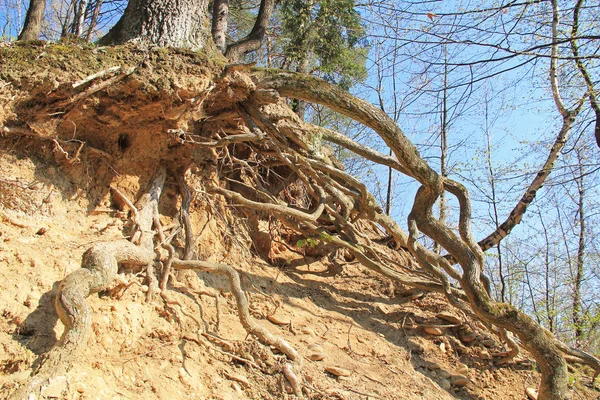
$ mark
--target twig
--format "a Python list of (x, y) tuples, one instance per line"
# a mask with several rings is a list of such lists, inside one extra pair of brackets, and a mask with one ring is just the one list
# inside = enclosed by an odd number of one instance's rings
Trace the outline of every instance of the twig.
[(59, 103), (58, 107), (64, 107), (70, 104), (75, 104), (97, 92), (102, 90), (115, 83), (123, 79), (131, 74), (135, 71), (135, 67), (128, 68), (118, 75), (108, 79), (108, 80), (101, 82), (90, 87), (84, 92), (79, 93), (70, 99), (64, 101)]
[[(254, 362), (250, 360), (236, 355), (218, 348), (214, 346), (209, 342), (210, 343), (204, 343), (204, 345), (211, 349), (212, 349), (224, 355), (231, 357), (231, 358), (244, 363), (253, 367), (259, 370), (260, 370), (260, 366)], [(197, 343), (199, 343), (199, 341), (195, 340), (193, 340)], [(190, 340), (194, 339), (190, 339), (186, 337), (186, 339)]]
[(74, 88), (74, 89), (91, 81), (98, 78), (113, 72), (119, 71), (121, 68), (121, 66), (115, 66), (98, 72), (87, 77), (72, 84), (72, 88)]
[(362, 396), (365, 396), (369, 398), (379, 399), (382, 398), (373, 394), (361, 392), (352, 388), (348, 386), (343, 386), (345, 389), (351, 392), (358, 394)]

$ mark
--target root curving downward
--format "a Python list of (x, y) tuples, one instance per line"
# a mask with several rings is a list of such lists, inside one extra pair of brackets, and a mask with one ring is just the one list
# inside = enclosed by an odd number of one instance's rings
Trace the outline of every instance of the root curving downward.
[(84, 253), (82, 263), (82, 268), (71, 273), (60, 283), (55, 303), (58, 315), (65, 326), (63, 334), (57, 345), (46, 354), (29, 382), (11, 395), (8, 399), (15, 400), (36, 398), (42, 395), (44, 387), (54, 377), (66, 373), (70, 366), (74, 357), (85, 345), (91, 326), (91, 317), (89, 308), (85, 299), (92, 294), (107, 289), (117, 274), (118, 268), (118, 263), (128, 263), (134, 265), (146, 265), (152, 263), (154, 258), (153, 252), (135, 245), (125, 240), (118, 241), (97, 243)]

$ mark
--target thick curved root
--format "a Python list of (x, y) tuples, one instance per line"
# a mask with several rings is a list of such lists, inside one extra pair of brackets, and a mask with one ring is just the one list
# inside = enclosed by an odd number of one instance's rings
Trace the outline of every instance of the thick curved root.
[(85, 340), (89, 332), (91, 323), (90, 311), (85, 299), (91, 294), (106, 289), (116, 276), (119, 262), (126, 262), (131, 264), (146, 265), (153, 262), (154, 253), (137, 246), (125, 240), (119, 241), (97, 243), (83, 254), (82, 268), (71, 273), (60, 283), (55, 303), (58, 315), (65, 326), (64, 332), (59, 342), (49, 353), (45, 355), (38, 369), (27, 383), (11, 395), (10, 400), (27, 399), (32, 395), (36, 397), (40, 396), (43, 389), (53, 377), (66, 373), (72, 361), (73, 357), (85, 344)]

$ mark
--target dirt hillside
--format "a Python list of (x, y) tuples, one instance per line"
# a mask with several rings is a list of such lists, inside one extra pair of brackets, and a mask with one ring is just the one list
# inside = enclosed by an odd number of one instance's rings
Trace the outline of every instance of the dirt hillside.
[[(221, 77), (222, 63), (175, 51), (144, 49), (89, 49), (40, 43), (32, 46), (6, 46), (0, 49), (0, 278), (0, 399), (25, 382), (42, 357), (59, 339), (63, 329), (53, 305), (58, 282), (81, 265), (82, 254), (94, 243), (125, 238), (130, 230), (128, 208), (118, 201), (114, 188), (134, 202), (143, 192), (154, 169), (163, 162), (178, 166), (171, 171), (184, 173), (191, 192), (190, 217), (194, 233), (193, 253), (197, 259), (229, 264), (238, 271), (250, 305), (250, 314), (260, 325), (292, 344), (304, 358), (296, 372), (309, 399), (526, 399), (525, 388), (536, 387), (540, 376), (526, 354), (505, 366), (497, 362), (505, 349), (484, 327), (452, 311), (439, 295), (410, 290), (387, 280), (342, 257), (319, 254), (308, 241), (301, 242), (266, 215), (256, 216), (205, 190), (207, 183), (224, 184), (219, 152), (213, 149), (193, 150), (178, 146), (172, 133), (182, 129), (212, 130), (218, 122), (210, 117), (228, 108), (245, 91), (243, 78), (231, 81)], [(206, 273), (177, 271), (164, 296), (155, 295), (149, 302), (146, 271), (122, 266), (114, 287), (88, 299), (92, 312), (92, 331), (83, 352), (77, 356), (68, 373), (51, 379), (42, 393), (45, 398), (74, 399), (269, 399), (292, 398), (290, 385), (282, 372), (285, 356), (248, 335), (240, 323), (236, 303), (225, 279)], [(177, 252), (186, 246), (179, 221), (182, 202), (174, 172), (167, 180), (159, 208), (162, 226), (169, 227)], [(574, 398), (597, 398), (599, 393), (589, 388), (589, 379), (573, 372)], [(119, 69), (73, 88), (73, 83), (117, 65)], [(180, 115), (190, 112), (186, 105), (204, 103), (198, 114), (185, 119)], [(238, 122), (219, 120), (219, 129), (228, 130)], [(285, 195), (294, 196), (293, 186)], [(267, 232), (268, 241), (258, 240)]]

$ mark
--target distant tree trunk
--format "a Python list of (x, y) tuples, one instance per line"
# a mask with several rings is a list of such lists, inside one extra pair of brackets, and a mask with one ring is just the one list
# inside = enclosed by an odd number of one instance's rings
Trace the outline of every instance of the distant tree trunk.
[(45, 9), (46, 4), (45, 0), (31, 0), (27, 13), (23, 29), (19, 35), (18, 40), (37, 40), (39, 37), (41, 29), (41, 25)]
[(87, 33), (85, 38), (88, 42), (92, 40), (92, 37), (94, 33), (94, 31), (97, 25), (99, 15), (102, 5), (103, 0), (97, 0), (94, 7), (90, 24), (88, 28)]
[(114, 27), (100, 40), (100, 44), (115, 44), (124, 43), (133, 39), (164, 47), (177, 47), (197, 50), (205, 48), (210, 41), (210, 28), (208, 16), (208, 0), (180, 0), (176, 2), (168, 0), (130, 0), (124, 14)]
[(585, 250), (585, 226), (584, 201), (585, 197), (584, 176), (582, 149), (577, 149), (578, 165), (578, 177), (576, 181), (579, 196), (578, 201), (578, 209), (579, 235), (576, 268), (576, 273), (574, 278), (573, 287), (572, 320), (574, 326), (575, 346), (580, 348), (582, 339), (584, 335), (582, 310), (581, 289), (583, 279)]
[(215, 0), (213, 4), (213, 15), (211, 31), (212, 36), (215, 43), (218, 49), (224, 54), (227, 48), (226, 43), (226, 36), (228, 24), (227, 20), (229, 12), (229, 0)]
[(81, 36), (84, 22), (85, 18), (85, 14), (88, 6), (88, 0), (80, 0), (77, 7), (77, 11), (74, 18), (72, 27), (71, 32), (74, 36), (79, 37)]

